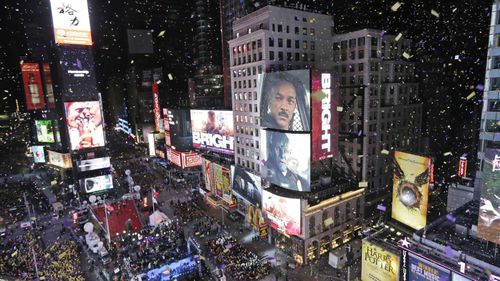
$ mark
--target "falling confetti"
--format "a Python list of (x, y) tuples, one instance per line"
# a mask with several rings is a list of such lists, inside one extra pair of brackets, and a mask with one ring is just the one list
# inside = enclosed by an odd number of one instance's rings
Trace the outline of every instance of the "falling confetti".
[(431, 9), (431, 14), (436, 17), (439, 18), (439, 13), (433, 9)]
[(402, 37), (402, 33), (400, 33), (395, 37), (395, 41), (399, 41)]
[(170, 72), (168, 75), (169, 80), (173, 80), (173, 76)]
[(158, 35), (158, 37), (161, 37), (165, 34), (166, 30), (162, 30)]
[(468, 100), (472, 99), (476, 94), (477, 93), (473, 92), (469, 94), (466, 98)]
[(401, 7), (401, 3), (400, 2), (396, 2), (391, 8), (391, 11), (395, 12)]
[(343, 112), (343, 107), (341, 106), (337, 106), (337, 112)]
[(408, 52), (403, 52), (403, 57), (406, 59), (410, 59), (411, 58), (410, 54), (406, 53)]
[(388, 155), (389, 155), (389, 151), (385, 149), (384, 148), (381, 152), (381, 154)]
[(368, 187), (368, 182), (364, 181), (363, 182), (359, 182), (358, 186), (361, 187)]

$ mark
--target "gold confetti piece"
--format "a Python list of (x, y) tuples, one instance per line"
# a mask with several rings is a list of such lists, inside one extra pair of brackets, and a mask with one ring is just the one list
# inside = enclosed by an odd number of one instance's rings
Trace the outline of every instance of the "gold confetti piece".
[(442, 155), (447, 156), (452, 155), (452, 152), (446, 152)]
[(389, 153), (389, 151), (385, 149), (384, 148), (381, 152), (381, 154), (383, 154), (388, 155)]
[(401, 7), (401, 3), (400, 2), (396, 2), (391, 8), (392, 11), (395, 12)]
[(164, 30), (162, 30), (158, 35), (158, 37), (160, 37), (164, 35), (166, 31)]
[(410, 59), (411, 58), (410, 54), (406, 53), (408, 52), (403, 52), (403, 57), (407, 59)]
[(431, 14), (436, 17), (439, 18), (439, 13), (433, 9), (431, 9)]
[(400, 33), (396, 36), (395, 41), (399, 41), (401, 39), (402, 35), (402, 33)]
[(469, 100), (473, 98), (476, 94), (477, 93), (473, 92), (469, 94), (466, 99)]
[(168, 76), (169, 80), (173, 80), (173, 77), (171, 73), (169, 73)]
[(366, 182), (359, 182), (358, 186), (361, 187), (368, 187), (368, 182), (364, 181)]
[(337, 112), (343, 112), (343, 107), (341, 106), (337, 106)]

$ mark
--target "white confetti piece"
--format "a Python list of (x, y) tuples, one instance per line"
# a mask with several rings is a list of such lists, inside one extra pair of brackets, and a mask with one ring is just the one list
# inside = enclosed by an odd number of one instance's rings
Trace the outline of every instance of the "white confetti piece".
[(381, 154), (383, 154), (388, 155), (389, 153), (389, 151), (385, 149), (384, 148), (381, 152)]
[(171, 73), (169, 73), (168, 76), (169, 80), (173, 80), (173, 77)]
[(401, 7), (401, 3), (400, 2), (396, 2), (391, 8), (392, 11), (395, 12)]
[(476, 94), (477, 93), (473, 92), (469, 94), (466, 99), (469, 100), (473, 98)]
[(431, 14), (436, 17), (439, 18), (439, 13), (433, 9), (431, 9)]
[(162, 30), (158, 35), (158, 37), (160, 37), (164, 35), (166, 31), (164, 30)]
[(359, 182), (358, 186), (361, 187), (368, 187), (368, 182), (364, 181), (365, 182)]
[(337, 112), (343, 112), (343, 107), (341, 106), (337, 106)]
[(446, 152), (442, 155), (447, 156), (452, 155), (452, 152)]
[(410, 54), (406, 53), (408, 52), (403, 52), (403, 57), (406, 59), (410, 59), (411, 58)]
[(396, 36), (395, 41), (399, 41), (401, 39), (402, 35), (402, 33), (400, 33)]

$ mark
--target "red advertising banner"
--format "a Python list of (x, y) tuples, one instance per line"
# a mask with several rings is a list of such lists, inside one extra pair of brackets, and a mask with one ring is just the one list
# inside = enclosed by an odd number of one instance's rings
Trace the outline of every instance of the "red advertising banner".
[(43, 94), (43, 90), (41, 76), (40, 67), (38, 63), (21, 63), (21, 69), (23, 81), (26, 100), (26, 105), (28, 110), (36, 110), (45, 108), (45, 103)]
[(201, 166), (201, 158), (200, 154), (194, 153), (182, 153), (182, 162), (183, 168), (185, 168), (196, 167)]
[(43, 66), (43, 73), (45, 81), (45, 94), (47, 98), (47, 107), (50, 109), (55, 109), (55, 98), (53, 89), (53, 85), (51, 75), (50, 66), (48, 63), (44, 63)]
[(167, 147), (167, 159), (171, 162), (179, 167), (182, 167), (181, 157), (180, 153), (176, 151), (169, 147)]
[(157, 83), (153, 83), (152, 87), (153, 99), (153, 105), (154, 109), (153, 110), (154, 114), (155, 128), (158, 133), (160, 130), (160, 124), (161, 116), (160, 112), (159, 93), (159, 88)]
[(334, 156), (338, 150), (338, 115), (336, 109), (338, 104), (339, 90), (339, 81), (329, 73), (321, 73), (315, 70), (312, 74), (312, 93), (311, 97), (312, 111), (312, 134), (311, 138), (312, 154), (312, 161), (320, 161)]
[(467, 159), (465, 157), (461, 157), (460, 159), (459, 166), (458, 176), (461, 177), (466, 177), (467, 165)]

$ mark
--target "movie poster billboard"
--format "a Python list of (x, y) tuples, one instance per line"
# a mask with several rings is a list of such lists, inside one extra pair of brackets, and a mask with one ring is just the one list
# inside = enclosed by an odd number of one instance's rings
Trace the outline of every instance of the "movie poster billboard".
[(109, 175), (105, 175), (88, 178), (82, 179), (80, 181), (80, 187), (83, 188), (86, 193), (92, 193), (102, 191), (109, 190), (113, 188), (112, 176), (108, 174)]
[(481, 191), (481, 199), (478, 222), (477, 232), (479, 237), (497, 244), (500, 244), (500, 149), (496, 148), (486, 148), (484, 151), (484, 157), (482, 169), (483, 175)]
[(58, 167), (66, 169), (68, 168), (72, 168), (71, 154), (67, 153), (61, 153), (53, 151), (47, 151), (48, 159), (48, 163)]
[(44, 63), (43, 66), (43, 73), (45, 81), (45, 92), (47, 99), (47, 107), (50, 109), (55, 109), (55, 99), (53, 87), (50, 65), (48, 63)]
[(311, 96), (312, 114), (312, 133), (311, 137), (312, 153), (312, 161), (320, 161), (332, 157), (338, 153), (338, 134), (339, 124), (337, 110), (339, 94), (339, 79), (328, 73), (322, 73), (314, 71), (312, 75), (312, 92)]
[(67, 126), (71, 145), (71, 150), (78, 150), (88, 148), (101, 147), (105, 145), (104, 132), (103, 128), (104, 124), (100, 105), (99, 101), (87, 101), (83, 102), (64, 102)]
[(310, 81), (311, 79), (310, 70), (292, 70), (278, 72), (266, 73), (259, 76), (260, 106), (261, 126), (265, 128), (275, 129), (287, 131), (311, 131), (310, 104)]
[(210, 191), (213, 189), (213, 181), (212, 166), (212, 162), (204, 158), (202, 158), (202, 172), (204, 180), (205, 188), (205, 190)]
[(297, 198), (288, 198), (276, 195), (266, 190), (263, 190), (263, 203), (262, 211), (264, 216), (267, 220), (272, 228), (276, 229), (280, 232), (289, 235), (301, 236), (301, 201)]
[(36, 130), (37, 141), (41, 143), (54, 143), (55, 141), (54, 127), (55, 123), (54, 120), (35, 120), (35, 124)]
[(40, 65), (37, 63), (21, 62), (21, 70), (26, 101), (26, 106), (28, 110), (37, 110), (45, 108), (45, 102), (43, 93), (43, 89), (41, 76)]
[(450, 281), (450, 270), (443, 267), (427, 260), (418, 256), (413, 254), (409, 254), (409, 280), (414, 281)]
[(192, 140), (194, 148), (199, 149), (212, 151), (225, 154), (234, 154), (234, 140), (233, 117), (232, 111), (200, 110), (191, 110)]
[(362, 258), (361, 281), (399, 281), (399, 256), (388, 251), (383, 250), (382, 248), (363, 239), (362, 246)]
[(50, 0), (52, 19), (56, 44), (85, 45), (92, 45), (91, 31), (87, 1), (88, 0)]
[(86, 48), (71, 48), (61, 47), (58, 48), (59, 58), (59, 67), (62, 80), (60, 84), (61, 92), (66, 100), (95, 100), (99, 99), (95, 74), (92, 52)]
[(397, 151), (394, 153), (394, 169), (393, 184), (392, 207), (392, 218), (417, 230), (423, 228), (426, 224), (429, 187), (429, 178), (431, 163), (430, 158)]
[(101, 157), (103, 158), (99, 158), (80, 160), (76, 161), (77, 171), (80, 172), (84, 172), (102, 169), (110, 168), (111, 166), (110, 157)]
[(251, 204), (260, 208), (262, 205), (262, 194), (261, 179), (260, 177), (249, 172), (240, 167), (236, 166), (231, 166), (232, 184), (232, 189), (234, 194), (243, 199)]
[(32, 146), (32, 151), (34, 162), (35, 163), (45, 163), (46, 161), (45, 157), (44, 146)]
[(297, 191), (307, 192), (311, 191), (310, 184), (310, 158), (311, 153), (310, 148), (310, 135), (302, 133), (287, 133), (269, 130), (261, 130), (261, 155), (262, 159), (261, 166), (261, 177), (269, 182), (286, 189)]

